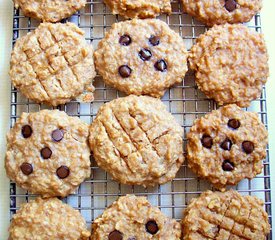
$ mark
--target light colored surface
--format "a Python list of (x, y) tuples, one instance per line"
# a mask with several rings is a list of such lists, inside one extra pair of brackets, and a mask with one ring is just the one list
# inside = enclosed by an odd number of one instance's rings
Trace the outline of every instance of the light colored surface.
[[(5, 172), (3, 166), (3, 162), (5, 146), (5, 136), (9, 126), (9, 110), (10, 82), (7, 73), (9, 67), (8, 64), (10, 56), (12, 33), (12, 0), (0, 0), (0, 74), (1, 78), (0, 83), (0, 139), (1, 146), (0, 151), (0, 204), (0, 239), (3, 240), (7, 239), (7, 231), (9, 220), (9, 186), (8, 181), (5, 176)], [(271, 0), (264, 0), (264, 8), (262, 12), (262, 22), (263, 28), (269, 49), (270, 61), (271, 77), (268, 82), (267, 86), (268, 104), (267, 102), (268, 109), (269, 131), (271, 169), (275, 169), (275, 163), (272, 163), (273, 157), (275, 157), (275, 107), (273, 106), (275, 101), (275, 93), (272, 92), (275, 90), (275, 48), (273, 40), (275, 37), (274, 27), (275, 23), (275, 16), (274, 12), (275, 6), (275, 2)], [(272, 183), (275, 188), (275, 173), (272, 176)], [(274, 198), (275, 196), (274, 187), (272, 193)], [(273, 208), (273, 214), (275, 211), (275, 205)], [(273, 237), (275, 237), (275, 233), (273, 231)]]

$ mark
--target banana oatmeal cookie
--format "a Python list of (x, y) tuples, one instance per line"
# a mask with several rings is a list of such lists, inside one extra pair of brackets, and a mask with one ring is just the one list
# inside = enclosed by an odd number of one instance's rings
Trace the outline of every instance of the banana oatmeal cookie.
[(171, 5), (170, 0), (150, 0), (152, 1), (144, 0), (104, 0), (104, 1), (111, 9), (113, 14), (119, 14), (125, 17), (126, 18), (150, 18), (155, 17), (162, 13), (171, 13)]
[(15, 5), (16, 9), (20, 7), (23, 12), (23, 14), (29, 17), (32, 17), (41, 20), (45, 22), (57, 22), (65, 18), (69, 17), (74, 13), (84, 7), (86, 3), (86, 0), (14, 0)]
[(56, 110), (44, 110), (34, 113), (23, 113), (10, 131), (7, 136), (7, 149), (5, 162), (5, 166), (8, 177), (15, 182), (21, 187), (33, 193), (42, 195), (44, 197), (60, 196), (64, 197), (73, 192), (84, 179), (90, 177), (90, 150), (88, 144), (88, 134), (89, 132), (88, 125), (84, 123), (77, 117), (70, 117), (64, 112)]
[(210, 239), (221, 240), (265, 240), (270, 231), (270, 226), (267, 213), (263, 210), (263, 202), (255, 196), (242, 196), (237, 191), (231, 190), (223, 193), (219, 192), (213, 192), (209, 191), (202, 193), (200, 197), (192, 200), (184, 212), (185, 216), (182, 222), (184, 240), (206, 240)]
[(50, 23), (41, 23), (37, 29), (18, 39), (12, 53), (10, 75), (13, 84), (17, 88), (27, 97), (36, 102), (46, 103), (54, 106), (68, 102), (82, 93), (84, 89), (93, 88), (92, 81), (96, 74), (94, 67), (93, 56), (93, 50), (92, 46), (87, 44), (84, 37), (84, 32), (72, 23), (61, 24), (61, 23), (54, 24)]
[(55, 198), (44, 199), (40, 198), (36, 198), (35, 200), (28, 203), (22, 205), (21, 207), (13, 217), (11, 223), (9, 230), (9, 240), (59, 240), (63, 239), (70, 240), (89, 240), (90, 233), (87, 229), (85, 220), (84, 219), (79, 212), (68, 205)]
[(262, 161), (266, 155), (266, 147), (268, 140), (268, 134), (263, 123), (259, 119), (257, 113), (245, 112), (235, 105), (227, 105), (211, 112), (205, 116), (195, 121), (193, 126), (187, 136), (188, 141), (187, 146), (187, 152), (188, 166), (201, 177), (207, 179), (218, 189), (223, 190), (227, 184), (234, 185), (245, 178), (251, 179), (261, 172), (263, 167)]
[(167, 217), (156, 207), (151, 206), (145, 197), (137, 197), (133, 195), (126, 195), (128, 196), (121, 197), (108, 208), (103, 213), (100, 217), (96, 219), (92, 225), (92, 233), (91, 240), (107, 239), (110, 240), (158, 240), (181, 240), (181, 228), (180, 224), (174, 220)]
[(183, 151), (183, 130), (170, 113), (166, 111), (166, 107), (160, 100), (146, 96), (136, 96), (132, 95), (127, 97), (116, 99), (102, 106), (99, 111), (96, 118), (91, 125), (89, 142), (95, 159), (98, 165), (111, 174), (114, 179), (124, 184), (133, 184), (147, 186), (152, 186), (158, 184), (163, 184), (173, 179), (184, 160)]
[(184, 11), (191, 15), (195, 17), (202, 22), (209, 26), (213, 26), (214, 24), (237, 23), (249, 22), (255, 14), (261, 10), (262, 6), (262, 0), (182, 0), (183, 6)]
[(111, 29), (106, 35), (103, 40), (99, 43), (98, 48), (95, 52), (95, 63), (99, 74), (103, 76), (103, 80), (108, 84), (127, 94), (146, 95), (150, 95), (154, 97), (160, 97), (164, 94), (166, 89), (176, 83), (181, 82), (187, 70), (187, 52), (184, 45), (183, 39), (164, 22), (156, 19), (147, 19), (143, 20), (135, 19), (134, 20), (121, 22), (113, 24)]
[(251, 101), (261, 96), (262, 87), (266, 82), (269, 72), (267, 51), (263, 35), (251, 30), (246, 26), (237, 24), (233, 25), (226, 24), (222, 26), (215, 26), (199, 37), (196, 44), (192, 47), (189, 58), (190, 66), (196, 73), (196, 81), (200, 90), (204, 92), (207, 97), (212, 98), (221, 105), (231, 103), (235, 103), (241, 107), (245, 107), (249, 106)]

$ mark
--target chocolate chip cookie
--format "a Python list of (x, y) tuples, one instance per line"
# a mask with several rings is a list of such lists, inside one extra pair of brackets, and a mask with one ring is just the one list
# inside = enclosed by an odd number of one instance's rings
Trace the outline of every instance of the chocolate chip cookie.
[(265, 240), (270, 231), (270, 227), (267, 214), (263, 209), (263, 202), (256, 197), (250, 196), (243, 196), (233, 190), (224, 193), (218, 192), (213, 192), (209, 191), (202, 193), (200, 197), (192, 200), (185, 211), (185, 216), (182, 221), (184, 240), (202, 240), (206, 239), (227, 240), (225, 239), (240, 240), (248, 239), (255, 240)]
[(88, 125), (84, 123), (77, 117), (70, 117), (64, 112), (56, 110), (44, 110), (34, 113), (23, 113), (14, 126), (7, 135), (7, 149), (5, 162), (5, 166), (8, 177), (15, 182), (21, 187), (33, 193), (42, 195), (43, 197), (60, 196), (64, 197), (73, 192), (77, 186), (90, 176), (90, 150), (88, 144)]
[(36, 30), (18, 39), (12, 53), (10, 75), (13, 85), (17, 88), (28, 98), (36, 102), (49, 104), (54, 106), (68, 102), (82, 93), (87, 88), (93, 88), (92, 81), (96, 74), (94, 67), (93, 56), (93, 48), (85, 42), (84, 32), (75, 25), (71, 23), (62, 24), (42, 23)]
[(108, 208), (104, 212), (100, 217), (96, 219), (92, 225), (92, 233), (91, 240), (105, 239), (114, 240), (150, 240), (158, 239), (181, 240), (181, 227), (179, 223), (174, 220), (167, 217), (156, 207), (151, 206), (145, 197), (137, 197), (133, 195), (126, 195), (128, 196), (121, 197)]
[(227, 184), (234, 185), (246, 177), (250, 179), (261, 173), (263, 166), (262, 161), (266, 156), (266, 149), (268, 134), (263, 124), (259, 121), (257, 113), (245, 112), (235, 105), (228, 105), (216, 110), (197, 120), (195, 122), (187, 136), (188, 141), (187, 148), (188, 166), (201, 177), (207, 179), (217, 188), (223, 190)]
[(72, 15), (74, 13), (84, 7), (86, 3), (86, 0), (30, 0), (13, 0), (16, 8), (20, 7), (24, 15), (35, 18), (41, 20), (45, 22), (57, 22)]
[(71, 240), (88, 240), (90, 236), (90, 232), (86, 229), (86, 223), (84, 219), (78, 211), (73, 209), (68, 205), (63, 203), (56, 198), (43, 199), (41, 198), (36, 198), (35, 200), (28, 203), (23, 204), (21, 207), (13, 217), (11, 223), (9, 230), (9, 240), (28, 240), (32, 239), (41, 240), (58, 240), (62, 239)]
[(199, 89), (203, 91), (207, 97), (214, 99), (221, 105), (231, 103), (235, 103), (241, 107), (245, 107), (249, 106), (251, 101), (261, 96), (262, 87), (266, 82), (269, 73), (267, 49), (264, 40), (263, 35), (251, 30), (247, 26), (237, 24), (233, 25), (226, 24), (222, 26), (215, 26), (199, 37), (196, 44), (192, 47), (189, 58), (190, 68), (195, 70), (196, 80)]
[(155, 17), (162, 13), (171, 13), (171, 5), (170, 0), (153, 0), (149, 1), (145, 0), (104, 0), (104, 1), (111, 9), (113, 14), (119, 14), (125, 17), (126, 18), (150, 18)]
[(98, 48), (95, 52), (95, 59), (96, 67), (100, 75), (102, 75), (105, 82), (110, 85), (127, 94), (146, 95), (150, 95), (154, 97), (161, 97), (164, 93), (166, 89), (176, 83), (181, 82), (187, 70), (187, 52), (185, 48), (183, 40), (179, 35), (169, 28), (167, 24), (160, 20), (152, 19), (139, 20), (138, 18), (133, 20), (121, 22), (113, 24), (111, 30), (106, 34), (104, 39), (99, 43)]
[(146, 96), (136, 96), (132, 95), (127, 97), (116, 99), (102, 106), (99, 111), (96, 118), (91, 125), (89, 141), (95, 159), (98, 165), (111, 174), (114, 179), (124, 184), (133, 184), (146, 186), (150, 186), (158, 184), (163, 184), (174, 178), (184, 160), (182, 143), (183, 130), (170, 113), (166, 111), (166, 107), (160, 100)]
[(184, 11), (191, 15), (195, 17), (202, 22), (209, 26), (212, 26), (216, 24), (234, 23), (238, 23), (249, 22), (255, 14), (261, 10), (262, 6), (262, 0), (198, 0), (182, 0), (183, 6)]

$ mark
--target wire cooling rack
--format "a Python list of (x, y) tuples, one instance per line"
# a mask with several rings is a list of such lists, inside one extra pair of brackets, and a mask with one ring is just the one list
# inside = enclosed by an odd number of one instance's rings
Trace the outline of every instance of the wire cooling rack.
[[(128, 186), (119, 184), (111, 179), (109, 175), (98, 167), (92, 158), (92, 176), (82, 184), (75, 193), (63, 200), (80, 211), (86, 220), (89, 227), (94, 219), (100, 215), (104, 210), (108, 206), (120, 196), (129, 193), (147, 196), (150, 202), (161, 209), (163, 213), (178, 220), (182, 218), (184, 209), (193, 197), (198, 197), (201, 192), (212, 188), (207, 182), (199, 179), (188, 169), (186, 163), (183, 164), (174, 180), (162, 186), (151, 187), (147, 189), (139, 186)], [(168, 90), (162, 100), (166, 104), (168, 109), (182, 126), (186, 135), (195, 119), (204, 115), (217, 107), (214, 101), (207, 99), (204, 94), (199, 91), (195, 85), (193, 72), (188, 72), (183, 82)], [(109, 9), (100, 0), (88, 0), (85, 8), (65, 21), (71, 21), (78, 25), (85, 33), (86, 40), (96, 48), (98, 43), (114, 22), (124, 20), (111, 14)], [(84, 103), (73, 101), (57, 108), (65, 111), (72, 116), (77, 116), (88, 124), (93, 121), (100, 106), (113, 99), (124, 96), (123, 94), (105, 85), (98, 75), (95, 81), (95, 100), (91, 103)], [(197, 37), (206, 30), (205, 26), (183, 12), (180, 1), (173, 0), (172, 5), (172, 15), (160, 15), (160, 19), (168, 23), (170, 27), (181, 35), (188, 49), (194, 44)], [(270, 173), (269, 158), (269, 152), (267, 147), (267, 157), (264, 161), (264, 168), (262, 173), (252, 180), (244, 180), (235, 188), (242, 194), (256, 195), (264, 201), (266, 210), (269, 216), (270, 223), (272, 222), (271, 209)], [(29, 101), (11, 86), (11, 128), (23, 112), (35, 112), (49, 107)], [(25, 17), (19, 10), (14, 9), (13, 28), (13, 44), (20, 37), (33, 30), (38, 26), (39, 22), (33, 19)], [(10, 217), (16, 212), (22, 203), (27, 202), (36, 197), (10, 182)], [(260, 99), (253, 102), (247, 110), (258, 112), (260, 118), (267, 128), (266, 92), (264, 88)], [(260, 15), (256, 15), (248, 26), (256, 31), (261, 32), (261, 24)], [(184, 136), (184, 149), (186, 144), (186, 140)], [(267, 239), (272, 239), (271, 233)]]

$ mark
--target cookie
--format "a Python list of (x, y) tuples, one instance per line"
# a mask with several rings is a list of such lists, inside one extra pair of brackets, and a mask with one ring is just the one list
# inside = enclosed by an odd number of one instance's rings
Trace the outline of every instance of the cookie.
[(138, 18), (133, 20), (126, 21), (113, 24), (110, 31), (105, 35), (104, 39), (100, 41), (98, 48), (95, 52), (95, 63), (99, 74), (103, 76), (103, 80), (109, 85), (127, 94), (144, 95), (150, 95), (154, 97), (160, 97), (164, 94), (166, 89), (176, 83), (181, 82), (187, 70), (187, 52), (185, 48), (183, 40), (179, 35), (169, 28), (167, 24), (160, 20), (152, 19), (139, 20)]
[(114, 240), (148, 240), (158, 239), (181, 240), (181, 228), (180, 224), (174, 220), (167, 217), (156, 207), (151, 206), (151, 205), (145, 197), (137, 197), (133, 195), (127, 195), (120, 198), (104, 211), (102, 215), (95, 220), (92, 225), (92, 233), (91, 240), (105, 239)]
[(12, 53), (10, 75), (13, 85), (17, 88), (28, 98), (36, 102), (49, 104), (54, 106), (68, 102), (82, 93), (87, 88), (93, 88), (92, 81), (96, 74), (94, 67), (93, 56), (93, 50), (92, 46), (87, 44), (84, 37), (84, 32), (75, 25), (71, 23), (62, 24), (42, 23), (36, 30), (18, 39)]
[(137, 96), (131, 95), (127, 97), (116, 99), (102, 106), (99, 111), (96, 118), (91, 125), (89, 141), (95, 159), (98, 165), (106, 171), (117, 181), (124, 184), (133, 184), (147, 186), (152, 186), (158, 184), (163, 184), (173, 179), (184, 160), (182, 143), (183, 130), (170, 113), (166, 111), (166, 107), (160, 100), (146, 96)]
[(183, 6), (183, 10), (192, 16), (193, 16), (208, 26), (212, 26), (216, 24), (234, 23), (238, 23), (249, 22), (255, 14), (261, 10), (262, 6), (262, 0), (182, 0)]
[(70, 117), (64, 112), (56, 110), (44, 110), (34, 113), (23, 113), (14, 126), (7, 135), (7, 149), (5, 161), (5, 166), (8, 177), (15, 182), (21, 187), (33, 193), (41, 195), (45, 197), (59, 196), (64, 197), (73, 192), (80, 183), (90, 176), (90, 150), (88, 144), (88, 125), (84, 123), (77, 117)]
[(251, 179), (261, 172), (263, 167), (262, 159), (266, 158), (266, 149), (268, 134), (263, 123), (259, 121), (257, 113), (245, 112), (235, 105), (228, 105), (216, 110), (197, 120), (195, 122), (187, 136), (187, 148), (188, 166), (201, 177), (206, 179), (212, 183), (216, 188), (223, 190), (226, 185), (234, 185), (245, 178)]
[(129, 19), (130, 18), (152, 18), (157, 16), (161, 14), (162, 13), (166, 13), (170, 14), (171, 12), (171, 5), (170, 0), (153, 0), (149, 1), (143, 0), (104, 0), (104, 1), (112, 11), (113, 14), (119, 14)]
[(185, 215), (182, 221), (184, 240), (205, 240), (209, 239), (224, 240), (243, 240), (247, 239), (256, 240), (265, 240), (270, 231), (270, 227), (267, 214), (263, 209), (263, 202), (255, 196), (242, 196), (237, 191), (232, 190), (223, 193), (219, 192), (213, 192), (209, 191), (202, 193), (200, 197), (192, 200), (185, 211)]
[(227, 24), (222, 26), (215, 26), (198, 38), (197, 42), (191, 49), (189, 60), (191, 69), (195, 70), (196, 81), (199, 89), (203, 91), (208, 98), (212, 98), (220, 105), (231, 103), (235, 103), (241, 107), (245, 107), (249, 106), (251, 101), (260, 97), (263, 84), (265, 84), (269, 73), (267, 49), (264, 40), (263, 35), (251, 30), (247, 27), (243, 25), (231, 25)]
[(45, 22), (57, 22), (65, 18), (69, 17), (74, 13), (84, 7), (86, 3), (86, 0), (65, 0), (67, 1), (61, 0), (13, 0), (15, 5), (15, 8), (20, 8), (25, 16), (32, 17), (41, 20)]
[(90, 236), (90, 232), (86, 229), (86, 223), (84, 219), (79, 212), (68, 205), (63, 203), (56, 198), (43, 199), (41, 198), (36, 198), (35, 200), (28, 203), (23, 204), (21, 207), (13, 217), (9, 229), (9, 240), (28, 240), (32, 239), (39, 240), (58, 240), (62, 239), (71, 240), (88, 240)]

